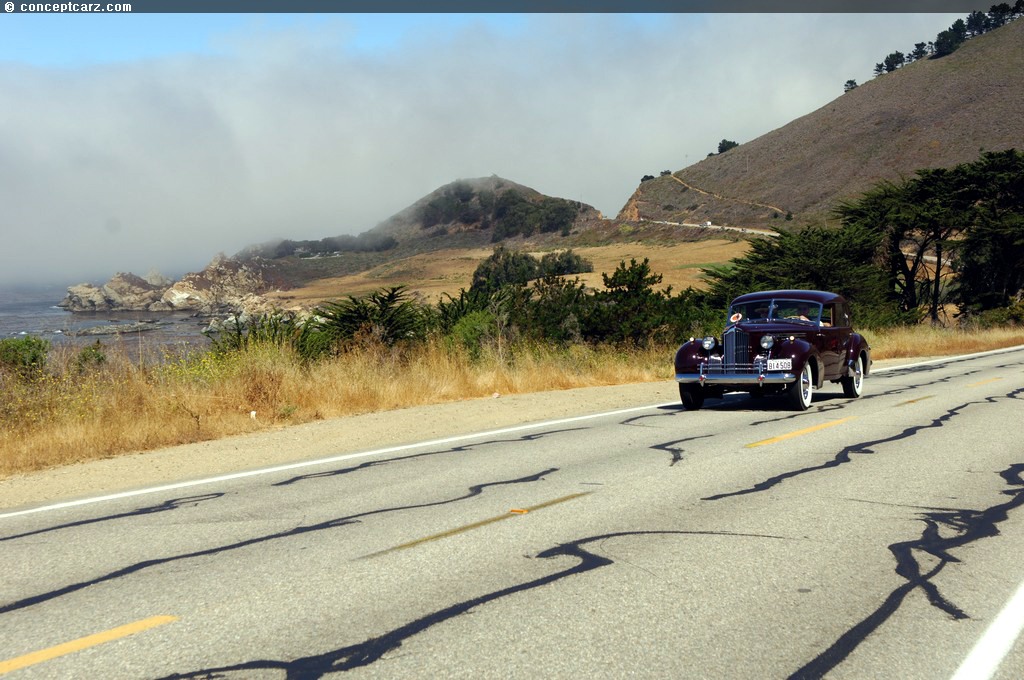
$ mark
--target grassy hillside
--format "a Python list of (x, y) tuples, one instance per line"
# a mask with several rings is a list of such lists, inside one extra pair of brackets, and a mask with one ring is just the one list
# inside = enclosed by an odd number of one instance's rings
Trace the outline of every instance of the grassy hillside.
[(695, 223), (710, 220), (717, 224), (756, 226), (784, 225), (787, 212), (793, 214), (793, 224), (821, 223), (839, 201), (856, 196), (882, 179), (897, 180), (923, 168), (946, 167), (976, 160), (980, 150), (996, 151), (1024, 146), (1024, 20), (1018, 20), (968, 41), (947, 57), (920, 60), (860, 85), (823, 107), (765, 135), (670, 175), (642, 182), (619, 216), (624, 219), (653, 219)]

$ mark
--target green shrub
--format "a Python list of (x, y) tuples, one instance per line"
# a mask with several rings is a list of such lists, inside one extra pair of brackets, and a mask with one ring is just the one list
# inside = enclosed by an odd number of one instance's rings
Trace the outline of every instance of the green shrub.
[(317, 308), (311, 326), (311, 332), (316, 333), (321, 343), (327, 342), (336, 348), (359, 338), (376, 338), (380, 343), (390, 346), (402, 341), (423, 341), (427, 334), (430, 317), (425, 307), (413, 298), (402, 285), (373, 292), (361, 298), (350, 296), (344, 300), (328, 302)]
[(31, 336), (26, 336), (21, 338), (9, 338), (0, 340), (0, 367), (9, 369), (23, 376), (41, 372), (45, 369), (50, 344), (47, 340)]
[(468, 352), (471, 358), (475, 360), (480, 357), (483, 344), (493, 338), (496, 332), (495, 316), (490, 312), (485, 310), (470, 311), (460, 318), (451, 329), (449, 336), (455, 344)]
[(965, 319), (976, 324), (982, 328), (991, 328), (1024, 325), (1024, 300), (1018, 300), (1007, 306), (986, 310), (964, 314)]
[(218, 354), (244, 350), (252, 346), (267, 344), (279, 346), (293, 345), (297, 337), (301, 332), (302, 322), (292, 315), (280, 313), (274, 313), (248, 317), (244, 315), (236, 315), (230, 318), (226, 324), (222, 324), (203, 333), (211, 339), (211, 349)]
[(562, 276), (581, 273), (593, 272), (593, 263), (569, 249), (568, 250), (553, 252), (543, 255), (538, 264), (538, 278), (553, 276)]
[(93, 367), (97, 367), (105, 363), (107, 359), (105, 352), (103, 350), (101, 342), (98, 340), (93, 344), (82, 348), (76, 357), (75, 364), (77, 368), (80, 372)]

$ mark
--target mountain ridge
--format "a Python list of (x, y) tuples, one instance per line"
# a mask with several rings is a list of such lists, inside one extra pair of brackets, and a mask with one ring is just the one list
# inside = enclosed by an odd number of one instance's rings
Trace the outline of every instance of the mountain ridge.
[[(997, 151), (1024, 145), (1024, 59), (1024, 21), (1017, 20), (964, 43), (957, 51), (940, 58), (922, 59), (856, 87), (814, 111), (750, 141), (665, 176), (643, 181), (618, 214), (618, 218), (716, 223), (757, 227), (773, 226), (788, 213), (796, 226), (829, 221), (838, 202), (854, 198), (882, 180), (899, 181), (920, 169), (951, 166), (976, 160), (981, 150)], [(700, 190), (688, 190), (673, 179)], [(775, 206), (776, 210), (752, 205)]]

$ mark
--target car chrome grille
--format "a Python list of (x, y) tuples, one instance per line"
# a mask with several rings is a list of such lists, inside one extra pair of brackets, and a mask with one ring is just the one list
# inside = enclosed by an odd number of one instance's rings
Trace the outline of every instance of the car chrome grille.
[(723, 335), (723, 369), (729, 373), (737, 370), (750, 370), (751, 363), (749, 345), (749, 334), (735, 328), (726, 331)]

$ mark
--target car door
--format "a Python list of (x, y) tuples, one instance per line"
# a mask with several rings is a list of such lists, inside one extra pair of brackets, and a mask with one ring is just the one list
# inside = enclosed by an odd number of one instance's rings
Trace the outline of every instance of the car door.
[(849, 316), (844, 304), (826, 304), (823, 308), (818, 331), (819, 345), (825, 367), (825, 379), (832, 380), (839, 378), (842, 374), (843, 368), (843, 361), (849, 346), (851, 331)]

